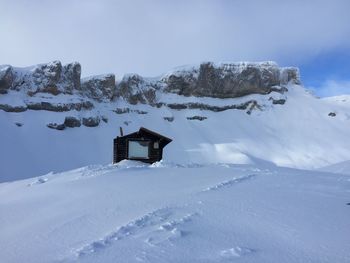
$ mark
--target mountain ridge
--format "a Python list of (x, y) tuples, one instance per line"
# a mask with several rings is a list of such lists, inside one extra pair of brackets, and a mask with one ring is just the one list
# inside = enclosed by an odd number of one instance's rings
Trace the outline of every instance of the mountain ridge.
[(13, 67), (9, 65), (0, 65), (0, 94), (5, 94), (11, 91), (21, 91), (32, 97), (39, 93), (50, 94), (55, 96), (60, 94), (77, 95), (100, 102), (113, 101), (121, 96), (131, 104), (143, 103), (153, 105), (157, 103), (157, 91), (187, 96), (223, 98), (234, 98), (252, 94), (267, 94), (280, 89), (290, 82), (300, 85), (299, 69), (290, 67), (279, 68), (275, 62), (261, 62), (217, 63), (208, 62), (185, 68), (178, 68), (168, 72), (157, 78), (145, 78), (137, 74), (127, 74), (117, 81), (114, 74), (105, 74), (81, 78), (81, 65), (77, 62), (62, 65), (60, 61), (53, 62), (22, 68)]
[[(186, 75), (183, 80), (190, 79), (188, 87), (182, 91), (171, 89), (164, 82), (158, 83), (159, 79), (145, 79), (140, 76), (126, 75), (123, 88), (119, 89), (120, 95), (111, 97), (110, 90), (101, 88), (102, 83), (114, 83), (113, 77), (109, 74), (81, 81), (98, 81), (90, 83), (88, 88), (69, 94), (60, 93), (56, 95), (46, 92), (38, 92), (32, 87), (28, 90), (7, 89), (5, 94), (0, 94), (0, 122), (2, 126), (0, 137), (2, 141), (0, 173), (2, 182), (26, 178), (53, 172), (58, 172), (92, 164), (106, 164), (112, 162), (112, 143), (121, 126), (125, 133), (131, 133), (143, 126), (172, 138), (173, 142), (166, 147), (164, 154), (164, 160), (179, 163), (252, 163), (257, 158), (282, 166), (307, 169), (314, 169), (350, 160), (350, 143), (347, 138), (350, 127), (350, 101), (345, 97), (341, 99), (318, 99), (300, 84), (299, 70), (283, 71), (268, 62), (265, 67), (277, 70), (264, 72), (263, 68), (248, 68), (253, 71), (251, 83), (247, 74), (242, 81), (248, 85), (244, 88), (254, 92), (247, 95), (230, 98), (211, 96), (200, 96), (199, 91), (208, 92), (210, 85), (219, 86), (234, 76), (244, 76), (228, 73), (221, 78), (216, 65), (206, 67), (212, 68), (202, 76), (210, 76), (213, 68), (214, 77), (207, 79), (207, 86), (201, 84), (199, 66), (197, 71), (185, 71)], [(256, 80), (263, 81), (262, 76), (271, 76), (270, 72), (284, 72), (293, 72), (288, 83), (281, 82), (279, 86), (264, 86), (259, 93), (255, 91)], [(167, 74), (167, 80), (170, 76), (183, 77), (183, 69), (178, 69), (177, 73)], [(244, 71), (247, 64), (238, 64), (238, 69)], [(273, 83), (274, 78), (268, 78), (267, 83)], [(48, 74), (50, 79), (58, 76)], [(35, 92), (29, 96), (26, 91)], [(259, 71), (260, 77), (254, 78)], [(157, 89), (151, 85), (158, 84)]]

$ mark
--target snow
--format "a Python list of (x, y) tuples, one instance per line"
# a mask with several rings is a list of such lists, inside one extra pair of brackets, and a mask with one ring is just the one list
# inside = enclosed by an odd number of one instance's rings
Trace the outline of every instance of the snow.
[(326, 166), (319, 169), (321, 171), (331, 172), (335, 173), (344, 174), (350, 175), (350, 160), (346, 160), (348, 161), (345, 161), (338, 163)]
[(112, 73), (106, 73), (108, 74), (103, 74), (90, 76), (82, 78), (81, 81), (82, 83), (85, 82), (93, 80), (105, 80), (105, 79), (110, 77), (111, 76), (115, 74)]
[(287, 99), (286, 95), (281, 94), (276, 92), (272, 92), (267, 96), (255, 94), (249, 95), (243, 97), (237, 98), (228, 98), (220, 99), (222, 98), (203, 97), (187, 96), (179, 95), (172, 93), (165, 93), (158, 91), (157, 97), (161, 102), (168, 103), (198, 103), (205, 104), (211, 106), (218, 106), (237, 105), (242, 104), (250, 100), (256, 100), (265, 105), (270, 104), (268, 102), (270, 97), (273, 97), (275, 99)]
[[(177, 75), (175, 76), (184, 75), (188, 75), (193, 74), (193, 76), (198, 76), (200, 65), (203, 64), (208, 63), (212, 64), (215, 68), (221, 68), (225, 70), (225, 71), (234, 72), (241, 72), (248, 67), (258, 67), (261, 69), (268, 69), (272, 67), (278, 68), (278, 64), (277, 63), (273, 61), (253, 62), (246, 61), (236, 62), (225, 61), (221, 62), (210, 62), (204, 61), (199, 64), (189, 64), (181, 66), (178, 66), (167, 72), (167, 73), (163, 74), (162, 78), (166, 78), (170, 76), (171, 75)], [(281, 70), (282, 70), (286, 68), (281, 68)]]
[[(32, 177), (51, 172), (55, 173), (92, 164), (109, 164), (112, 159), (112, 141), (119, 133), (119, 127), (123, 127), (124, 134), (134, 132), (142, 126), (163, 134), (173, 140), (164, 150), (164, 161), (183, 164), (196, 163), (204, 164), (211, 163), (227, 163), (252, 164), (256, 158), (282, 166), (306, 169), (315, 169), (345, 161), (350, 160), (350, 142), (347, 137), (350, 127), (349, 102), (340, 103), (316, 98), (299, 85), (290, 85), (287, 93), (283, 95), (287, 99), (285, 105), (274, 105), (267, 99), (271, 96), (278, 98), (276, 94), (247, 96), (242, 98), (223, 100), (203, 98), (202, 103), (220, 106), (239, 104), (254, 98), (262, 106), (261, 110), (255, 108), (250, 116), (243, 110), (228, 110), (221, 112), (193, 109), (177, 110), (166, 107), (156, 108), (146, 105), (130, 105), (121, 100), (111, 103), (95, 103), (95, 109), (88, 111), (54, 112), (29, 110), (19, 113), (0, 112), (2, 146), (0, 150), (1, 159), (0, 172), (0, 182), (10, 181)], [(46, 128), (47, 123), (62, 123), (67, 115), (80, 118), (91, 116), (107, 116), (108, 123), (101, 122), (98, 128), (82, 127), (61, 131)], [(191, 97), (186, 101), (179, 95), (177, 99), (172, 94), (164, 95), (164, 101), (175, 103), (190, 102)], [(54, 103), (65, 102), (67, 94), (40, 99)], [(128, 107), (132, 110), (126, 114), (115, 114), (114, 109)], [(208, 118), (202, 121), (186, 119), (197, 115)], [(0, 97), (8, 100), (16, 96), (11, 94)], [(163, 117), (174, 117), (174, 122), (169, 122)], [(70, 101), (78, 101), (79, 97), (71, 96)], [(139, 114), (134, 110), (142, 110), (148, 114)], [(23, 127), (16, 127), (15, 122), (23, 123)], [(39, 97), (34, 97), (27, 100), (40, 101)], [(337, 112), (335, 117), (327, 116), (331, 112)], [(193, 98), (193, 102), (199, 102), (197, 98)]]
[(331, 103), (333, 102), (334, 103), (338, 103), (340, 104), (345, 103), (349, 101), (350, 101), (350, 95), (337, 95), (339, 96), (335, 96), (322, 98), (322, 100), (327, 101)]
[(16, 107), (14, 106), (19, 106), (26, 107), (26, 105), (24, 101), (26, 98), (25, 94), (12, 91), (11, 91), (5, 96), (0, 96), (0, 104), (5, 104), (10, 105)]
[(350, 176), (277, 167), (271, 164), (257, 165), (236, 165), (232, 164), (190, 165), (163, 162), (152, 165), (129, 161), (124, 161), (117, 165), (103, 165), (89, 166), (58, 174), (52, 173), (35, 178), (0, 184), (0, 223), (2, 227), (0, 238), (0, 255), (3, 262), (207, 262), (228, 262), (239, 260), (246, 262), (348, 262), (350, 258), (350, 230), (348, 226), (350, 211), (346, 204), (349, 200)]
[[(345, 96), (333, 98), (317, 99), (299, 85), (290, 85), (286, 94), (252, 95), (234, 99), (224, 99), (185, 97), (172, 94), (161, 94), (160, 99), (167, 103), (201, 103), (213, 106), (240, 104), (253, 99), (262, 107), (248, 115), (246, 110), (228, 110), (220, 112), (193, 109), (177, 110), (166, 107), (157, 108), (146, 105), (130, 105), (121, 99), (110, 103), (95, 103), (95, 108), (88, 111), (53, 112), (28, 110), (20, 113), (0, 112), (0, 227), (0, 262), (104, 262), (277, 262), (350, 262), (350, 230), (349, 225), (350, 205), (350, 143), (348, 139), (350, 127), (350, 99)], [(151, 164), (125, 160), (112, 166), (112, 142), (122, 126), (125, 134), (137, 131), (141, 126), (152, 129), (174, 140), (164, 148), (163, 161)], [(80, 96), (37, 94), (31, 98), (12, 91), (0, 98), (0, 104), (21, 105), (25, 103), (47, 101), (53, 103), (80, 102)], [(62, 123), (67, 116), (82, 118), (88, 116), (107, 116), (108, 123), (103, 122), (97, 127), (66, 128), (63, 132), (46, 128), (47, 123)], [(272, 105), (270, 97), (287, 99), (285, 105)], [(112, 110), (129, 107), (129, 113), (117, 114)], [(202, 121), (186, 119), (194, 116), (208, 117)], [(171, 123), (163, 117), (174, 117)], [(333, 117), (329, 116), (330, 111), (337, 114)], [(148, 114), (137, 114), (141, 110)], [(20, 128), (15, 123), (23, 124)]]
[(65, 94), (51, 95), (53, 94), (39, 92), (32, 96), (28, 96), (25, 92), (21, 91), (22, 92), (12, 91), (11, 90), (4, 96), (0, 96), (0, 104), (7, 104), (11, 106), (26, 106), (26, 104), (45, 102), (48, 102), (54, 105), (60, 104), (73, 103), (78, 103), (84, 101), (92, 101), (90, 100), (82, 97), (75, 94)]

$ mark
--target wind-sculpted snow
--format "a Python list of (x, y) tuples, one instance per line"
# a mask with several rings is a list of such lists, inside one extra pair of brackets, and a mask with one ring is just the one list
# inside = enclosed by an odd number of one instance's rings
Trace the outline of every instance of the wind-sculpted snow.
[(282, 168), (264, 163), (260, 165), (243, 165), (225, 164), (191, 165), (162, 162), (152, 165), (125, 161), (117, 165), (97, 165), (85, 167), (62, 173), (51, 173), (32, 179), (0, 184), (0, 220), (2, 227), (0, 238), (0, 256), (3, 262), (25, 262), (29, 263), (54, 262), (150, 262), (154, 263), (167, 262), (229, 262), (237, 260), (249, 262), (297, 262), (326, 263), (330, 257), (333, 262), (344, 263), (348, 261), (350, 247), (347, 215), (349, 208), (348, 191), (350, 184), (350, 177), (344, 174), (334, 174)]

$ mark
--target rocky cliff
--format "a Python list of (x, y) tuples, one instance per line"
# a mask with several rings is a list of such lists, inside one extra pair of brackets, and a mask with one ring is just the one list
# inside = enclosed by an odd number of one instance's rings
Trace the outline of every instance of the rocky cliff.
[(50, 63), (38, 65), (26, 68), (17, 68), (10, 66), (0, 66), (0, 89), (1, 93), (7, 93), (8, 90), (24, 91), (31, 97), (37, 93), (49, 93), (55, 95), (62, 93), (71, 94), (75, 91), (81, 88), (80, 82), (81, 68), (80, 64), (76, 62), (65, 65), (63, 65), (58, 60)]
[(168, 74), (161, 79), (166, 84), (164, 91), (186, 96), (215, 97), (216, 98), (233, 98), (240, 97), (251, 94), (267, 94), (273, 91), (277, 91), (291, 81), (295, 83), (300, 83), (298, 69), (294, 68), (279, 68), (274, 62), (265, 62), (261, 63), (232, 63), (216, 65), (212, 63), (203, 63), (197, 68), (195, 67), (191, 70), (179, 70)]
[[(275, 62), (247, 63), (248, 62), (215, 64), (210, 62), (203, 63), (198, 66), (186, 67), (174, 70), (158, 78), (144, 78), (136, 74), (127, 75), (123, 77), (121, 81), (116, 82), (114, 74), (109, 74), (81, 79), (81, 65), (76, 62), (64, 65), (59, 60), (50, 63), (38, 65), (26, 68), (18, 68), (7, 65), (0, 66), (0, 94), (4, 95), (10, 92), (20, 92), (29, 97), (36, 97), (45, 94), (56, 96), (61, 94), (68, 95), (77, 95), (80, 99), (79, 106), (71, 105), (63, 108), (63, 110), (92, 108), (91, 103), (96, 102), (112, 102), (118, 99), (122, 99), (133, 105), (140, 103), (158, 107), (164, 104), (161, 100), (159, 94), (174, 94), (187, 97), (236, 98), (254, 94), (268, 94), (272, 92), (285, 93), (287, 83), (300, 84), (299, 72), (297, 68), (280, 68)], [(51, 107), (42, 107), (42, 100), (39, 106), (27, 106), (34, 104), (25, 102), (26, 106), (12, 110), (19, 111), (30, 109), (47, 109)], [(11, 111), (9, 107), (2, 105), (0, 109)], [(55, 111), (55, 106), (50, 108)]]

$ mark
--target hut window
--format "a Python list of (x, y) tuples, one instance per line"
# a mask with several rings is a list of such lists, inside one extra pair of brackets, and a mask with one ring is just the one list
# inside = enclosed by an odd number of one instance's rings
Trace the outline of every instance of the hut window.
[(154, 149), (159, 149), (159, 142), (154, 142), (154, 147), (153, 145)]
[(149, 141), (144, 141), (130, 140), (128, 143), (128, 158), (143, 159), (149, 159)]

